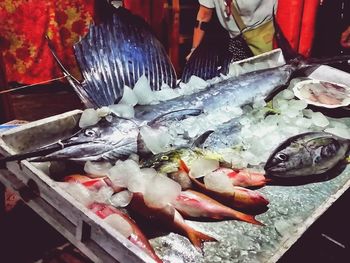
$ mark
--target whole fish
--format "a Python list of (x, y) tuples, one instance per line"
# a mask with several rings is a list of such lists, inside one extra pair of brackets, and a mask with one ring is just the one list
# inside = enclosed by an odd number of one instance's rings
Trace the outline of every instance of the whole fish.
[(292, 74), (299, 66), (298, 64), (292, 64), (294, 63), (274, 68), (261, 70), (241, 75), (242, 76), (229, 78), (218, 83), (212, 85), (205, 89), (193, 94), (172, 99), (155, 105), (137, 106), (135, 109), (135, 117), (142, 120), (150, 120), (155, 119), (158, 115), (189, 108), (192, 109), (201, 109), (205, 113), (209, 113), (224, 107), (239, 107), (251, 103), (256, 99), (265, 99), (285, 85), (287, 84)]
[(251, 214), (259, 214), (265, 212), (268, 208), (269, 201), (261, 194), (257, 191), (255, 191), (241, 187), (235, 186), (229, 191), (223, 191), (223, 192), (207, 188), (204, 183), (200, 182), (197, 178), (190, 177), (192, 184), (193, 184), (193, 188), (227, 206), (237, 210)]
[[(154, 126), (167, 126), (174, 122), (188, 117), (210, 112), (226, 106), (235, 106), (239, 107), (253, 102), (255, 98), (266, 98), (279, 88), (287, 83), (291, 75), (296, 68), (295, 64), (289, 64), (284, 66), (276, 68), (263, 70), (245, 74), (237, 78), (228, 79), (213, 85), (205, 90), (186, 96), (180, 97), (154, 105), (136, 107), (136, 118), (131, 120), (120, 118), (115, 118), (111, 121), (101, 120), (98, 124), (82, 130), (67, 140), (63, 140), (57, 145), (52, 145), (50, 149), (56, 148), (56, 152), (47, 155), (45, 149), (48, 151), (48, 148), (43, 148), (38, 150), (38, 156), (42, 155), (41, 152), (45, 153), (46, 157), (38, 158), (37, 161), (65, 159), (84, 161), (90, 160), (95, 161), (109, 160), (114, 161), (121, 158), (127, 158), (130, 154), (139, 153), (139, 149), (143, 149), (139, 139), (140, 128), (147, 123)], [(4, 160), (19, 160), (19, 156)]]
[[(184, 161), (180, 159), (177, 166), (171, 168), (173, 173), (170, 173), (169, 177), (181, 184), (182, 190), (195, 190), (215, 200), (228, 207), (250, 214), (258, 214), (266, 211), (268, 208), (269, 201), (261, 194), (257, 191), (250, 190), (243, 187), (233, 185), (230, 189), (226, 189), (221, 191), (216, 189), (210, 189), (203, 183), (190, 175), (190, 168), (186, 165)], [(247, 176), (246, 171), (237, 176), (240, 177), (240, 180), (231, 180), (232, 184), (239, 181), (245, 183), (243, 184), (249, 183), (254, 185), (258, 184), (260, 186), (265, 183), (264, 175), (253, 175), (254, 179), (248, 178), (244, 179), (242, 178)]]
[(216, 220), (233, 219), (239, 220), (250, 223), (258, 225), (263, 225), (253, 217), (255, 216), (248, 215), (225, 206), (211, 198), (201, 193), (191, 190), (186, 191), (182, 191), (173, 203), (174, 207), (187, 219), (200, 218), (207, 218)]
[(92, 203), (89, 207), (90, 210), (103, 219), (107, 218), (112, 215), (115, 215), (128, 224), (131, 230), (131, 235), (127, 238), (134, 244), (140, 248), (150, 256), (154, 261), (159, 263), (163, 262), (157, 255), (148, 240), (136, 224), (130, 217), (119, 210), (111, 206), (105, 204), (97, 203)]
[(173, 205), (168, 204), (168, 205), (162, 208), (158, 208), (147, 205), (143, 197), (142, 193), (134, 193), (133, 197), (130, 204), (129, 203), (129, 208), (136, 213), (146, 218), (151, 220), (155, 220), (161, 223), (161, 226), (164, 226), (168, 228), (172, 231), (180, 234), (186, 236), (197, 249), (200, 250), (202, 249), (203, 242), (214, 242), (218, 240), (210, 236), (200, 232), (194, 229), (187, 224), (179, 212), (175, 209)]
[(281, 143), (270, 156), (267, 161), (264, 168), (267, 175), (283, 179), (284, 178), (304, 177), (323, 174), (335, 167), (348, 156), (350, 148), (350, 140), (339, 137), (335, 135), (324, 132), (309, 132), (294, 136)]

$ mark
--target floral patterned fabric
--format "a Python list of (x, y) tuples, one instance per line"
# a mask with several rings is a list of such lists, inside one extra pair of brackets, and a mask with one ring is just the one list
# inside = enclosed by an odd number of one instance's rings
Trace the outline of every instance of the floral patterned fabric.
[(73, 44), (78, 41), (80, 36), (86, 35), (89, 25), (93, 22), (94, 14), (94, 0), (0, 0), (0, 49), (2, 52), (6, 70), (6, 76), (8, 81), (14, 81), (27, 84), (37, 83), (62, 76), (61, 72), (53, 58), (49, 50), (45, 36), (47, 35), (52, 41), (60, 59), (70, 72), (75, 76), (79, 76), (79, 72), (72, 49)]

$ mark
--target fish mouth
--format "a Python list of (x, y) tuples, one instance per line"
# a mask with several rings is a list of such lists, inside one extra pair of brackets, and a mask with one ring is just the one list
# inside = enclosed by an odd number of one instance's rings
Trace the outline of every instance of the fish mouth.
[[(14, 161), (18, 161), (26, 159), (30, 159), (30, 161), (38, 162), (42, 161), (46, 161), (45, 157), (55, 153), (57, 152), (61, 152), (70, 148), (79, 147), (85, 144), (89, 144), (95, 143), (95, 141), (84, 139), (85, 140), (79, 139), (76, 135), (78, 134), (76, 133), (72, 135), (72, 136), (65, 139), (46, 146), (41, 147), (36, 150), (30, 151), (25, 153), (21, 153), (1, 158), (0, 159), (0, 164), (1, 166), (8, 162)], [(101, 143), (103, 142), (98, 142)]]
[(276, 164), (274, 163), (267, 163), (264, 168), (265, 171), (267, 175), (277, 175), (283, 173), (287, 171), (285, 164), (281, 163)]

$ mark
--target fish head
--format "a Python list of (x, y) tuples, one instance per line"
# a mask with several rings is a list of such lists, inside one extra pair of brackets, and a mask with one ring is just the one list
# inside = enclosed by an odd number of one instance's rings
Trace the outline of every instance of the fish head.
[(115, 161), (118, 159), (128, 158), (130, 154), (137, 153), (137, 140), (139, 132), (139, 127), (134, 121), (113, 116), (112, 118), (103, 118), (95, 125), (90, 126), (80, 130), (70, 137), (63, 140), (58, 143), (61, 147), (59, 150), (44, 156), (38, 157), (31, 161), (47, 161), (65, 159), (77, 161)]
[(282, 178), (289, 177), (312, 176), (310, 175), (322, 174), (333, 168), (337, 164), (345, 158), (347, 153), (349, 150), (349, 142), (344, 139), (328, 133), (322, 132), (311, 132), (291, 137), (278, 146), (268, 159), (268, 160), (264, 168), (267, 174), (268, 175)]
[(151, 157), (146, 159), (142, 161), (142, 166), (144, 167), (153, 168), (163, 173), (169, 173), (177, 171), (179, 166), (179, 162), (181, 158), (181, 157), (186, 151), (190, 151), (190, 149), (184, 149), (181, 148), (172, 150), (166, 152), (153, 155)]

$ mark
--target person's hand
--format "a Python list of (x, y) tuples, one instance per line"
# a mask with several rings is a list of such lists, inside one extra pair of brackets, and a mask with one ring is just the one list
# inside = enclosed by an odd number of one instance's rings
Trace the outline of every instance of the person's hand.
[(350, 48), (350, 26), (342, 33), (340, 43), (344, 48)]
[(196, 48), (192, 48), (190, 51), (190, 53), (186, 56), (185, 60), (186, 58), (186, 61), (188, 61), (192, 55), (195, 49)]

